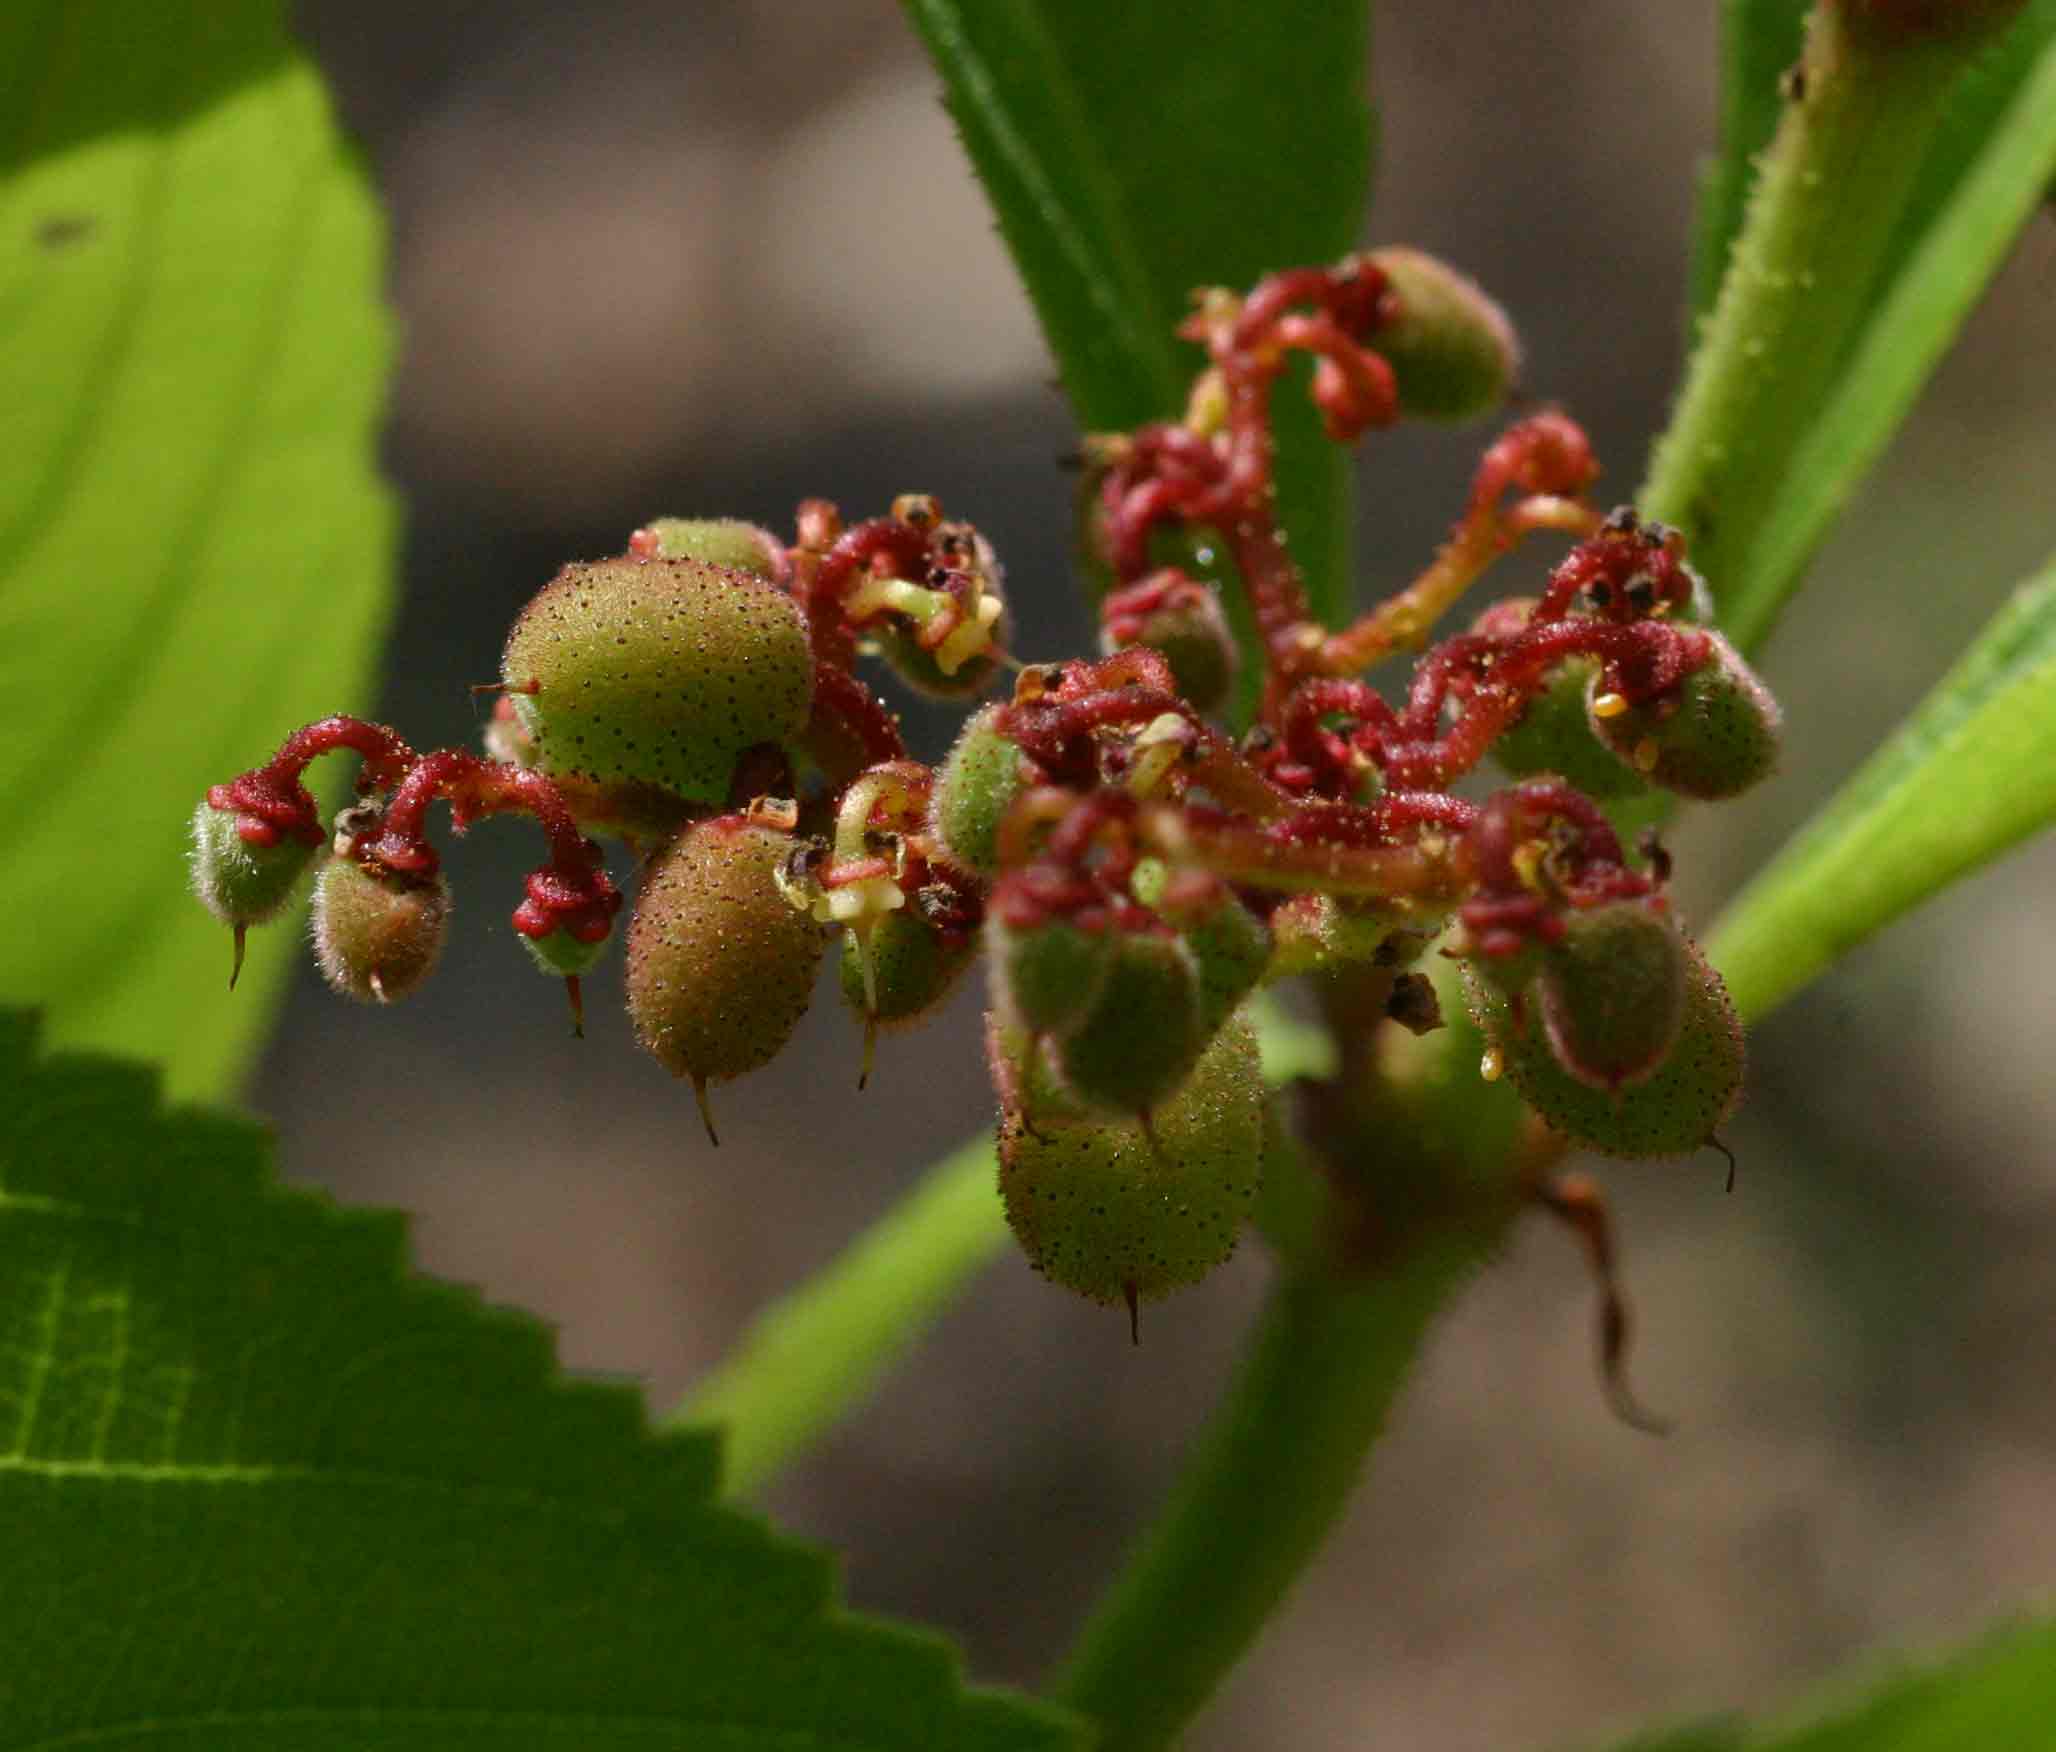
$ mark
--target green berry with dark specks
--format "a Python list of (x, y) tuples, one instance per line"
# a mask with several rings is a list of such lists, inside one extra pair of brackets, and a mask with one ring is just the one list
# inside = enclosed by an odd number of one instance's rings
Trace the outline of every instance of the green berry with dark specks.
[(800, 843), (792, 835), (737, 814), (694, 822), (650, 862), (636, 901), (627, 942), (627, 1005), (639, 1042), (675, 1074), (703, 1089), (706, 1084), (739, 1076), (771, 1061), (788, 1040), (807, 1008), (826, 938), (821, 927), (786, 900), (774, 875)]
[[(1199, 1280), (1230, 1256), (1255, 1203), (1261, 1180), (1264, 1093), (1253, 1029), (1239, 1016), (1223, 1026), (1178, 1093), (1155, 1110), (1149, 1135), (1132, 1119), (1109, 1120), (1091, 1113), (1051, 1091), (1025, 1115), (1013, 1107), (1003, 1113), (1000, 1130), (1000, 1188), (1009, 1224), (1033, 1267), (1052, 1281), (1106, 1306), (1155, 1299)], [(1018, 1060), (1033, 1046), (993, 1021), (993, 1055)]]
[(535, 739), (535, 764), (543, 773), (601, 784), (645, 782), (691, 801), (724, 802), (736, 757), (749, 746), (793, 737), (808, 720), (813, 672), (807, 637), (795, 602), (761, 577), (692, 560), (622, 558), (569, 565), (520, 613), (506, 646), (502, 675), (524, 726)]

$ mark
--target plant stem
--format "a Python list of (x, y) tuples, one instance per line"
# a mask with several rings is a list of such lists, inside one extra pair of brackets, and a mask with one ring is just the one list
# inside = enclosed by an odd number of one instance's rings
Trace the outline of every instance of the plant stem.
[(681, 1402), (666, 1423), (716, 1423), (726, 1426), (723, 1489), (731, 1497), (747, 1495), (859, 1401), (969, 1279), (1000, 1251), (1007, 1239), (991, 1142), (982, 1138), (962, 1147), (932, 1167), (912, 1192), (855, 1241), (832, 1266), (760, 1316), (738, 1350)]
[[(1850, 27), (1844, 6), (1820, 5), (1813, 13), (1795, 87), (1763, 167), (1717, 303), (1640, 497), (1645, 512), (1686, 530), (1693, 554), (1722, 604), (1747, 591), (1759, 536), (1792, 461), (1875, 302), (1877, 284), (1923, 164), (1919, 146), (1940, 119), (1958, 75), (1986, 40), (1980, 31), (1924, 38)], [(1741, 629), (1746, 649), (1763, 628)]]
[(1097, 1752), (1139, 1752), (1171, 1745), (1250, 1644), (1321, 1543), (1353, 1492), (1366, 1452), (1382, 1429), (1429, 1321), (1482, 1255), (1480, 1242), (1444, 1237), (1386, 1276), (1346, 1280), (1312, 1269), (1289, 1273), (1275, 1283), (1236, 1381), (1200, 1442), (1166, 1507), (1090, 1620), (1053, 1691), (1058, 1699), (1094, 1718), (1102, 1730)]

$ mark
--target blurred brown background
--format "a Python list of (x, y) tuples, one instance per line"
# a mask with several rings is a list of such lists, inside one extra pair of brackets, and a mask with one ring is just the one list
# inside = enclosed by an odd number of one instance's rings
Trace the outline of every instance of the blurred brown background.
[[(1733, 1198), (1716, 1162), (1616, 1168), (1645, 1395), (1682, 1421), (1663, 1444), (1612, 1423), (1591, 1380), (1589, 1287), (1567, 1243), (1533, 1225), (1443, 1322), (1346, 1526), (1190, 1744), (1199, 1750), (1592, 1746), (1654, 1718), (1784, 1702), (1871, 1650), (1945, 1646), (2056, 1583), (2056, 1149), (2051, 1149), (2056, 846), (2045, 841), (1890, 934), (1759, 1031)], [(915, 487), (980, 521), (1006, 557), (1028, 657), (1078, 649), (1087, 631), (1066, 580), (1068, 425), (1039, 339), (905, 27), (886, 2), (311, 0), (302, 19), (393, 205), (392, 291), (407, 332), (388, 449), (411, 508), (406, 594), (382, 709), (418, 742), (465, 741), (510, 615), (564, 558), (608, 552), (650, 514), (728, 512), (783, 524), (796, 498), (823, 492), (862, 514)], [(719, 1092), (725, 1147), (709, 1152), (684, 1094), (631, 1046), (605, 974), (582, 1047), (501, 924), (532, 847), (488, 829), (452, 858), (465, 911), (446, 971), (390, 1017), (342, 1006), (305, 971), (252, 1096), (282, 1127), (291, 1170), (355, 1199), (415, 1208), (423, 1263), (556, 1321), (571, 1365), (635, 1377), (665, 1406), (772, 1295), (823, 1262), (934, 1155), (988, 1119), (972, 991), (925, 1033), (887, 1040), (872, 1091), (855, 1093), (856, 1033), (827, 994), (779, 1066)], [(1694, 160), (1712, 133), (1711, 0), (1451, 1), (1381, 8), (1375, 86), (1384, 111), (1383, 174), (1367, 237), (1419, 242), (1478, 274), (1520, 321), (1537, 390), (1585, 419), (1625, 496), (1673, 381)], [(844, 1550), (853, 1601), (949, 1627), (983, 1677), (1034, 1682), (1151, 1506), (1228, 1369), (1267, 1267), (1253, 1244), (1228, 1272), (1156, 1313), (1137, 1352), (1120, 1322), (1047, 1289), (1011, 1256), (990, 1272), (877, 1400), (772, 1494), (777, 1518)], [(1830, 553), (1766, 663), (1792, 721), (1787, 771), (1762, 793), (1679, 832), (1682, 894), (1701, 922), (1940, 672), (2009, 585), (2056, 547), (2056, 224), (2041, 221)], [(1402, 433), (1365, 448), (1363, 589), (1401, 582), (1443, 532), (1480, 436)], [(932, 751), (951, 720), (914, 715)]]

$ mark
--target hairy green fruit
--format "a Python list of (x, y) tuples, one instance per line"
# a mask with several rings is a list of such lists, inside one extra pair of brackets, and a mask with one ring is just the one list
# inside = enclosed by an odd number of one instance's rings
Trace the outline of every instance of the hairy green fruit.
[(627, 1006), (638, 1041), (675, 1074), (691, 1081), (702, 1098), (707, 1084), (736, 1077), (769, 1062), (789, 1039), (807, 1006), (826, 939), (820, 926), (784, 899), (775, 874), (800, 844), (792, 835), (742, 815), (728, 815), (693, 823), (650, 863), (634, 908), (626, 949)]
[(933, 792), (930, 815), (931, 828), (946, 855), (959, 866), (989, 877), (998, 872), (997, 835), (1002, 819), (1026, 785), (1019, 748), (994, 727), (999, 707), (987, 706), (967, 721), (943, 766)]
[(449, 887), (440, 874), (426, 880), (392, 873), (347, 857), (333, 857), (323, 865), (314, 892), (310, 929), (317, 962), (333, 990), (366, 1002), (391, 1003), (409, 994), (427, 980), (446, 942), (452, 905)]
[(1513, 1002), (1465, 968), (1467, 1000), (1506, 1074), (1543, 1120), (1575, 1141), (1606, 1154), (1630, 1158), (1685, 1155), (1709, 1143), (1740, 1100), (1746, 1061), (1741, 1027), (1721, 981), (1695, 945), (1685, 942), (1686, 973), (1682, 1016), (1677, 1039), (1660, 1065), (1641, 1083), (1610, 1093), (1572, 1076), (1558, 1060), (1541, 1019), (1529, 1013), (1517, 1027)]
[(1587, 689), (1587, 712), (1594, 734), (1622, 760), (1653, 783), (1687, 797), (1712, 801), (1738, 795), (1769, 775), (1778, 763), (1782, 716), (1770, 692), (1722, 634), (1710, 633), (1714, 648), (1710, 662), (1686, 676), (1671, 693), (1602, 718), (1593, 708), (1599, 687), (1596, 672)]
[[(886, 1027), (914, 1022), (941, 1003), (976, 956), (976, 934), (964, 933), (953, 940), (911, 907), (880, 914), (870, 928), (866, 945), (855, 930), (844, 930), (838, 969), (839, 987), (846, 1002), (859, 1017)], [(863, 958), (868, 952), (871, 973), (867, 982)]]
[(990, 982), (994, 1008), (1008, 1025), (1031, 1035), (1061, 1034), (1082, 1022), (1107, 982), (1118, 948), (1118, 936), (1110, 924), (1091, 931), (1067, 920), (1053, 919), (1025, 927), (1009, 927), (997, 915), (989, 915), (985, 927)]
[(1103, 982), (1082, 1020), (1051, 1044), (1052, 1060), (1067, 1089), (1083, 1103), (1122, 1115), (1149, 1115), (1180, 1088), (1206, 1045), (1197, 964), (1190, 950), (1176, 937), (1121, 933)]
[(760, 526), (738, 519), (693, 519), (668, 517), (655, 519), (646, 527), (648, 537), (655, 542), (656, 557), (668, 560), (693, 560), (770, 579), (778, 578), (782, 567), (783, 549), (772, 534)]
[(311, 844), (290, 834), (278, 833), (268, 845), (245, 840), (238, 827), (239, 813), (202, 801), (192, 820), (191, 882), (195, 895), (221, 922), (240, 928), (266, 923), (286, 908), (322, 849), (319, 841)]
[(1610, 1093), (1646, 1080), (1661, 1065), (1679, 1037), (1691, 970), (1682, 936), (1668, 917), (1643, 900), (1621, 900), (1569, 915), (1565, 937), (1546, 951), (1535, 988), (1548, 1041), (1564, 1071), (1591, 1087)]
[(1514, 328), (1501, 307), (1474, 282), (1441, 260), (1413, 248), (1392, 247), (1371, 251), (1368, 259), (1386, 275), (1398, 302), (1398, 318), (1375, 331), (1368, 343), (1393, 369), (1402, 408), (1409, 417), (1461, 422), (1490, 412), (1506, 401), (1522, 361)]
[(502, 674), (522, 722), (535, 740), (535, 763), (544, 773), (606, 784), (645, 782), (691, 801), (724, 802), (736, 757), (751, 745), (785, 740), (805, 725), (811, 700), (812, 662), (799, 610), (789, 597), (755, 574), (688, 560), (623, 558), (568, 566), (521, 611), (506, 645)]
[[(1154, 1112), (1151, 1136), (1133, 1121), (1098, 1118), (1045, 1087), (1025, 1116), (1014, 1101), (1002, 1112), (1000, 1131), (1000, 1188), (1010, 1226), (1035, 1270), (1099, 1304), (1132, 1306), (1196, 1282), (1230, 1256), (1260, 1189), (1264, 1092), (1253, 1028), (1239, 1016), (1226, 1024), (1200, 1059), (1182, 1090)], [(1033, 1045), (995, 1021), (988, 1024), (1003, 1090), (1013, 1083)]]

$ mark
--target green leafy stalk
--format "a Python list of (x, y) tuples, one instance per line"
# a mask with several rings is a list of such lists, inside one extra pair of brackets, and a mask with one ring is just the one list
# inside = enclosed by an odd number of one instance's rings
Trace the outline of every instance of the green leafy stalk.
[(1780, 77), (1797, 58), (1803, 42), (1808, 0), (1724, 0), (1721, 5), (1718, 152), (1702, 173), (1691, 263), (1689, 316), (1694, 329), (1713, 308), (1745, 213), (1757, 158), (1774, 135), (1781, 104)]
[(1830, 525), (1901, 424), (2019, 231), (2056, 178), (2056, 8), (2050, 8), (2050, 32), (1950, 202), (1935, 218), (1871, 319), (1848, 366), (1795, 452), (1782, 489), (1765, 516), (1747, 575), (1724, 603), (1724, 622), (1743, 645), (1758, 643)]
[(1860, 942), (1942, 888), (2056, 819), (2056, 563), (2020, 590), (1908, 721), (1730, 906), (1708, 944), (1744, 1015), (1762, 1016)]
[(721, 1425), (725, 1436), (723, 1491), (731, 1497), (747, 1496), (859, 1402), (978, 1271), (1002, 1250), (1008, 1235), (995, 1183), (996, 1167), (991, 1140), (979, 1138), (934, 1164), (914, 1190), (850, 1247), (831, 1267), (764, 1313), (734, 1355), (691, 1393), (666, 1422)]
[(1836, 381), (1873, 304), (1922, 175), (1921, 143), (1941, 124), (1954, 86), (1985, 39), (1976, 31), (1930, 36), (1851, 27), (1846, 7), (1822, 4), (1814, 12), (1794, 84), (1713, 311), (1641, 496), (1646, 512), (1683, 528), (1722, 605), (1748, 589), (1764, 524), (1814, 417)]
[(1352, 1493), (1366, 1452), (1383, 1428), (1428, 1324), (1479, 1258), (1478, 1248), (1444, 1241), (1424, 1249), (1391, 1274), (1349, 1283), (1315, 1271), (1284, 1276), (1272, 1289), (1237, 1378), (1202, 1438), (1168, 1504), (1084, 1629), (1054, 1694), (1100, 1724), (1099, 1752), (1143, 1752), (1172, 1745), (1259, 1631), (1315, 1552)]

